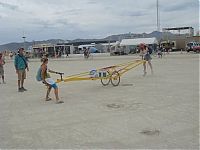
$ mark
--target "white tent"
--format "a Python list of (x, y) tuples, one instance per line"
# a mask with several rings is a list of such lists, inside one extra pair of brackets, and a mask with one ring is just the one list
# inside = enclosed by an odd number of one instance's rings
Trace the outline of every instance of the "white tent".
[(157, 44), (158, 42), (156, 38), (154, 37), (152, 38), (144, 38), (130, 39), (123, 39), (120, 44), (120, 46), (127, 46), (134, 45), (138, 45), (142, 43), (144, 43), (148, 45), (149, 44)]

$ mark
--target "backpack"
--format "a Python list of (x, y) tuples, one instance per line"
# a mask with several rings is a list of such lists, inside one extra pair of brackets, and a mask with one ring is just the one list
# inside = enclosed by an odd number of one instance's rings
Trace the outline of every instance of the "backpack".
[(148, 47), (148, 53), (151, 54), (152, 54), (153, 50), (152, 48)]
[(39, 67), (39, 68), (36, 75), (36, 80), (38, 81), (42, 81), (41, 70), (42, 72), (41, 67)]

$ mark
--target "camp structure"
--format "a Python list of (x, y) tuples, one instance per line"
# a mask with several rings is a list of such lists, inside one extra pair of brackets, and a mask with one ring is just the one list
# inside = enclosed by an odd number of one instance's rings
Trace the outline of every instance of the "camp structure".
[(128, 54), (131, 53), (136, 53), (137, 49), (137, 46), (142, 43), (144, 43), (154, 49), (155, 49), (158, 43), (157, 39), (154, 37), (152, 38), (144, 38), (128, 39), (123, 39), (120, 44), (121, 49), (123, 49), (124, 53)]

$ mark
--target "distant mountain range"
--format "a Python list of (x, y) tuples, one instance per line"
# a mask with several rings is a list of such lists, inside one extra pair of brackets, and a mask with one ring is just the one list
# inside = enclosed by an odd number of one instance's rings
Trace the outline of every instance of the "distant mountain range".
[[(67, 42), (72, 43), (78, 42), (97, 41), (101, 40), (104, 41), (121, 41), (122, 39), (139, 38), (148, 38), (155, 37), (159, 40), (161, 39), (163, 34), (162, 32), (155, 31), (153, 32), (148, 34), (146, 33), (139, 34), (129, 33), (114, 35), (109, 36), (101, 39), (82, 39), (68, 40), (56, 39), (52, 39), (41, 41), (25, 42), (25, 46), (26, 48), (33, 45), (38, 44), (47, 44), (52, 43), (50, 44), (65, 43)], [(24, 46), (24, 45), (23, 41), (22, 43), (11, 43), (0, 45), (0, 51), (8, 50), (15, 51), (19, 48)], [(169, 33), (166, 34), (168, 35), (166, 36), (171, 37), (175, 36), (175, 35), (169, 32)]]

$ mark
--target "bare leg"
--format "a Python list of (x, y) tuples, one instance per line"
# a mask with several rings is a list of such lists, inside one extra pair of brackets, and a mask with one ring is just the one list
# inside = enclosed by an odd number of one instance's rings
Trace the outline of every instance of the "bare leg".
[(5, 83), (4, 76), (3, 74), (2, 79), (3, 83)]
[(51, 89), (51, 87), (48, 87), (46, 95), (46, 100), (50, 99), (49, 98), (49, 96)]
[(18, 89), (20, 89), (20, 80), (18, 80)]
[(56, 98), (56, 104), (64, 103), (64, 101), (60, 101), (59, 99), (58, 92), (58, 88), (55, 88), (54, 91)]
[(56, 96), (56, 101), (59, 101), (58, 90), (58, 88), (56, 88), (55, 90), (54, 88), (55, 98)]
[(149, 59), (148, 63), (150, 67), (151, 71), (151, 74), (153, 74), (153, 68), (150, 60)]
[(147, 72), (146, 71), (146, 62), (143, 63), (144, 71), (144, 75), (142, 76), (145, 76)]
[(22, 79), (21, 82), (21, 87), (23, 87), (24, 81), (24, 79)]

